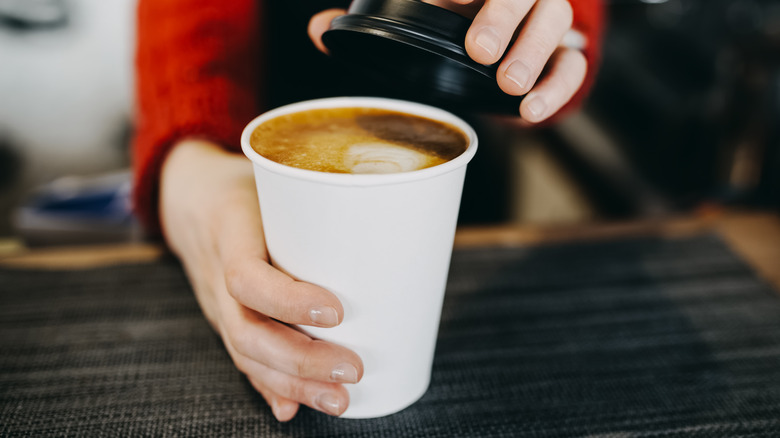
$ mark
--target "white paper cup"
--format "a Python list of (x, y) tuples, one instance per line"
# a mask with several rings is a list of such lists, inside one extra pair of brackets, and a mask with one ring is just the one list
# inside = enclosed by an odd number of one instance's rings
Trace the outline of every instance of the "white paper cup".
[[(273, 265), (295, 278), (321, 286), (335, 294), (344, 306), (344, 322), (335, 328), (300, 327), (309, 335), (353, 349), (362, 359), (365, 373), (359, 384), (345, 385), (350, 395), (350, 403), (343, 418), (372, 418), (395, 413), (419, 399), (428, 387), (466, 167), (478, 148), (476, 133), (466, 122), (446, 111), (417, 103), (379, 98), (344, 97), (306, 101), (274, 109), (256, 118), (244, 129), (241, 139), (242, 148), (253, 164), (266, 242)], [(441, 165), (411, 172), (388, 174), (340, 174), (319, 172), (286, 166), (264, 158), (254, 151), (249, 142), (253, 130), (259, 125), (278, 116), (307, 110), (340, 107), (370, 107), (397, 111), (445, 122), (462, 130), (469, 137), (469, 146), (462, 155)]]

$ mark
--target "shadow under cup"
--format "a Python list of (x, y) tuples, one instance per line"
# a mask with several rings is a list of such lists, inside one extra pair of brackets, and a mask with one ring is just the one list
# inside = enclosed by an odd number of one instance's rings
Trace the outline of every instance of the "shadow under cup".
[[(253, 164), (266, 242), (273, 265), (294, 278), (321, 286), (335, 294), (344, 306), (344, 321), (335, 328), (300, 327), (313, 337), (341, 345), (354, 351), (363, 359), (364, 375), (360, 383), (345, 385), (350, 395), (350, 405), (342, 416), (348, 418), (372, 418), (394, 413), (412, 404), (422, 396), (428, 387), (466, 167), (478, 148), (476, 133), (466, 122), (450, 113), (434, 107), (405, 101), (377, 98), (344, 97), (306, 101), (277, 108), (258, 117), (248, 124), (241, 137), (242, 149)], [(410, 172), (386, 174), (344, 174), (319, 172), (286, 166), (260, 156), (250, 145), (250, 137), (256, 127), (278, 116), (309, 110), (344, 107), (364, 107), (396, 111), (447, 123), (461, 130), (468, 137), (468, 147), (460, 156), (440, 165)]]

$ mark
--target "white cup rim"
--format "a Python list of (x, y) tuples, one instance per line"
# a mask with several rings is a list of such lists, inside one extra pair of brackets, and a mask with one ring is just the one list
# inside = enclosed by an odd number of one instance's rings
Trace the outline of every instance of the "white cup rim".
[[(255, 164), (269, 171), (297, 179), (342, 186), (371, 186), (402, 183), (427, 179), (453, 171), (466, 165), (475, 155), (478, 141), (476, 134), (472, 127), (462, 119), (445, 110), (416, 102), (376, 97), (335, 97), (303, 101), (282, 106), (268, 111), (253, 119), (244, 129), (241, 136), (241, 145), (243, 153)], [(345, 107), (362, 107), (392, 110), (428, 118), (450, 124), (463, 131), (469, 139), (469, 146), (460, 156), (439, 165), (414, 171), (384, 174), (359, 174), (331, 173), (302, 169), (281, 164), (261, 156), (251, 147), (250, 138), (256, 127), (269, 120), (284, 115), (314, 109), (339, 108)]]

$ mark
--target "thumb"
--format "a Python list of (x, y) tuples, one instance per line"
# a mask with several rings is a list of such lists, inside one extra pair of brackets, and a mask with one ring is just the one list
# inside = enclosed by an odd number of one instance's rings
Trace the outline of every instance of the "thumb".
[(312, 41), (318, 49), (324, 53), (329, 53), (322, 41), (322, 35), (329, 29), (331, 21), (337, 17), (346, 14), (346, 10), (342, 9), (328, 9), (313, 16), (310, 20), (308, 28), (308, 34)]

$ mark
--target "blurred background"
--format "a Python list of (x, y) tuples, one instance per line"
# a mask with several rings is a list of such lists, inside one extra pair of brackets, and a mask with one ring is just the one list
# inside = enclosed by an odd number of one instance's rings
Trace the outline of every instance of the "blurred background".
[(122, 192), (127, 190), (128, 144), (131, 133), (135, 0), (0, 0), (0, 236), (12, 237), (34, 245), (131, 239), (137, 234)]
[[(477, 121), (490, 147), (481, 149), (482, 160), (470, 171), (470, 179), (481, 183), (468, 185), (464, 197), (474, 205), (463, 213), (463, 224), (496, 223), (550, 224), (634, 220), (693, 214), (711, 208), (780, 209), (780, 1), (768, 0), (610, 0), (602, 69), (591, 97), (581, 111), (554, 126), (530, 132), (485, 117)], [(112, 242), (144, 239), (130, 212), (129, 141), (132, 135), (134, 18), (135, 0), (0, 0), (0, 239), (19, 245), (38, 246), (88, 242)], [(305, 24), (290, 31), (305, 39)]]

